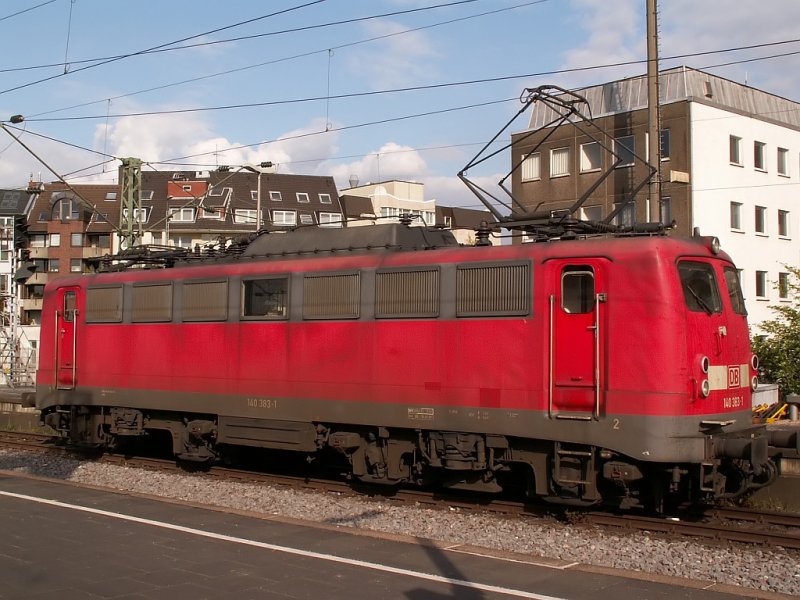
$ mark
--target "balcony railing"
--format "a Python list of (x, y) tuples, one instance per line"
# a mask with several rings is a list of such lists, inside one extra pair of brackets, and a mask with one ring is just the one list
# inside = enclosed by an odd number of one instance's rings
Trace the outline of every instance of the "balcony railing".
[(27, 299), (22, 299), (22, 310), (42, 310), (42, 306), (43, 300), (42, 298), (31, 298)]
[(82, 257), (85, 258), (92, 258), (101, 257), (107, 254), (110, 254), (111, 252), (110, 248), (94, 247), (84, 247)]

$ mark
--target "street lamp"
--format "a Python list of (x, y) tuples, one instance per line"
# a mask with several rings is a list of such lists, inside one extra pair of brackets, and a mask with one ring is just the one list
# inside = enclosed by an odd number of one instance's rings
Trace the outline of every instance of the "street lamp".
[(270, 161), (264, 161), (257, 165), (249, 164), (243, 165), (242, 168), (257, 174), (257, 202), (256, 229), (257, 232), (261, 230), (261, 176), (266, 170), (273, 167), (273, 163)]

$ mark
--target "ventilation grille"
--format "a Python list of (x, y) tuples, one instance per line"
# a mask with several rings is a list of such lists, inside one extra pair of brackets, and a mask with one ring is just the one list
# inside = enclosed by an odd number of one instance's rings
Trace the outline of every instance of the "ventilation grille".
[(307, 319), (349, 319), (358, 318), (359, 314), (360, 294), (360, 277), (358, 273), (319, 276), (304, 276), (303, 317)]
[(425, 317), (438, 317), (439, 307), (440, 282), (439, 269), (429, 270), (378, 272), (376, 276), (376, 318)]
[(529, 313), (531, 297), (530, 272), (530, 263), (473, 267), (459, 267), (457, 274), (457, 316), (506, 315), (523, 315)]

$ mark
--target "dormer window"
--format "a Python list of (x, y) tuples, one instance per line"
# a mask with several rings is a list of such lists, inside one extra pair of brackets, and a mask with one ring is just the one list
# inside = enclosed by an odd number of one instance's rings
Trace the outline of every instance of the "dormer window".
[(64, 197), (57, 201), (53, 206), (51, 217), (52, 220), (76, 220), (80, 218), (78, 203), (76, 200), (68, 197)]

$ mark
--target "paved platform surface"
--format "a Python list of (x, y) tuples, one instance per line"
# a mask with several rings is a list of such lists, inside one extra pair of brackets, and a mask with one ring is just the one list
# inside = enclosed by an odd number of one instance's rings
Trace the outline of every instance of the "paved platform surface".
[(710, 600), (755, 597), (757, 593), (721, 586), (703, 590), (708, 584), (674, 586), (648, 575), (633, 579), (570, 563), (510, 555), (487, 556), (465, 546), (445, 547), (421, 540), (373, 535), (335, 527), (260, 518), (255, 516), (184, 505), (0, 472), (0, 598), (9, 600), (114, 598), (128, 600), (193, 600), (229, 598), (327, 599), (490, 600), (504, 598), (528, 598), (540, 600), (665, 599)]

